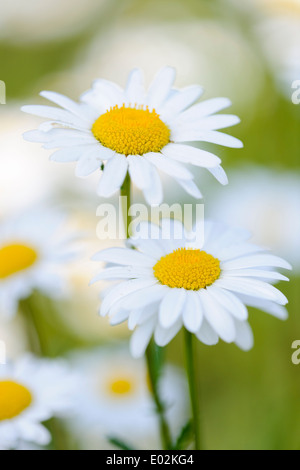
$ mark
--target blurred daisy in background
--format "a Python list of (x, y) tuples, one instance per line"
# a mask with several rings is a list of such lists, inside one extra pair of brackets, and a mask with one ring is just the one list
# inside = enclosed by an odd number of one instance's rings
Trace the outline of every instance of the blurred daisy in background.
[[(156, 449), (160, 448), (158, 420), (150, 393), (150, 383), (147, 377), (147, 367), (143, 360), (134, 360), (129, 354), (128, 349), (119, 345), (114, 347), (97, 349), (89, 351), (74, 353), (71, 357), (71, 363), (74, 369), (78, 371), (83, 378), (82, 386), (77, 390), (78, 398), (77, 412), (70, 422), (70, 429), (77, 437), (83, 449), (109, 449), (108, 437), (113, 437), (132, 445), (136, 448)], [(175, 438), (187, 420), (188, 412), (188, 406), (186, 401), (187, 391), (185, 380), (179, 369), (172, 366), (166, 366), (160, 381), (160, 387), (162, 399), (166, 406), (166, 416)]]
[[(95, 15), (103, 14), (107, 6), (110, 2), (106, 0), (87, 0), (84, 2), (73, 2), (70, 0), (44, 0), (42, 3), (37, 0), (28, 0), (25, 5), (24, 0), (14, 0), (14, 3), (9, 2), (1, 4), (0, 29), (0, 38), (4, 38), (14, 43), (37, 42), (66, 38), (84, 31), (93, 21)], [(114, 2), (116, 7), (118, 2)]]
[[(116, 77), (125, 83), (127, 70), (138, 66), (145, 71), (146, 79), (150, 81), (153, 75), (153, 70), (157, 70), (165, 66), (166, 60), (178, 70), (177, 85), (183, 87), (190, 83), (201, 83), (208, 97), (221, 96), (228, 96), (234, 104), (234, 112), (241, 113), (247, 108), (247, 123), (251, 120), (255, 112), (265, 85), (264, 65), (250, 42), (232, 22), (220, 21), (216, 18), (178, 18), (173, 20), (168, 16), (168, 21), (158, 20), (138, 12), (133, 18), (119, 18), (104, 34), (98, 34), (91, 42), (84, 51), (80, 53), (73, 69), (62, 71), (51, 77), (51, 86), (58, 88), (70, 94), (70, 85), (75, 96), (81, 92), (83, 83), (89, 83), (100, 74), (112, 80)], [(49, 86), (49, 80), (45, 85)]]
[(17, 311), (19, 301), (28, 297), (35, 288), (54, 298), (60, 296), (66, 287), (66, 280), (58, 268), (74, 258), (76, 253), (70, 245), (77, 236), (73, 233), (67, 233), (62, 230), (62, 225), (65, 220), (65, 214), (41, 207), (8, 218), (0, 223), (0, 313), (3, 318), (11, 318)]
[[(161, 228), (147, 223), (141, 225), (138, 232), (140, 238), (130, 239), (129, 244), (138, 249), (134, 251), (128, 248), (112, 248), (101, 251), (94, 256), (94, 260), (110, 264), (93, 279), (94, 283), (99, 280), (121, 281), (105, 291), (99, 314), (103, 316), (109, 315), (112, 324), (117, 324), (127, 320), (129, 329), (136, 328), (131, 338), (131, 352), (134, 357), (142, 357), (153, 334), (156, 343), (160, 346), (166, 346), (177, 334), (183, 326), (205, 344), (214, 345), (221, 339), (228, 343), (235, 342), (241, 349), (248, 350), (253, 346), (252, 331), (247, 322), (248, 314), (246, 306), (254, 306), (282, 319), (287, 319), (287, 312), (284, 306), (288, 301), (282, 293), (271, 284), (277, 281), (288, 279), (273, 269), (277, 267), (291, 269), (290, 264), (278, 257), (268, 253), (262, 248), (249, 242), (250, 233), (245, 230), (229, 228), (220, 224), (207, 222), (205, 226), (205, 239), (203, 247), (196, 241), (191, 242), (192, 234), (186, 233), (180, 221), (162, 220)], [(166, 235), (170, 224), (172, 228), (170, 240)], [(203, 229), (200, 225), (193, 228), (194, 233)]]
[(134, 69), (129, 76), (125, 91), (112, 82), (101, 79), (95, 81), (92, 88), (81, 96), (79, 104), (57, 93), (44, 91), (41, 95), (63, 108), (35, 105), (29, 105), (22, 108), (25, 112), (50, 119), (37, 130), (26, 132), (24, 136), (26, 140), (43, 143), (45, 148), (61, 148), (52, 154), (51, 159), (58, 162), (77, 161), (76, 176), (85, 177), (103, 168), (103, 172), (98, 187), (98, 194), (103, 197), (110, 197), (120, 189), (128, 171), (134, 184), (142, 190), (146, 199), (149, 204), (160, 204), (163, 199), (163, 190), (158, 170), (174, 178), (186, 192), (196, 198), (203, 197), (193, 180), (193, 174), (186, 168), (185, 163), (208, 169), (221, 184), (227, 184), (227, 177), (221, 165), (221, 161), (216, 155), (188, 144), (188, 142), (207, 142), (228, 147), (238, 148), (243, 147), (241, 141), (218, 130), (238, 124), (240, 119), (234, 115), (217, 113), (232, 104), (225, 98), (217, 98), (194, 104), (204, 91), (200, 86), (195, 85), (179, 90), (173, 88), (175, 77), (175, 69), (165, 66), (157, 75), (146, 93), (143, 75), (140, 69)]
[(207, 214), (213, 218), (232, 225), (240, 225), (248, 229), (254, 234), (253, 241), (266, 246), (285, 258), (292, 264), (295, 271), (300, 273), (300, 240), (299, 236), (300, 230), (299, 208), (300, 194), (300, 175), (296, 172), (270, 170), (266, 167), (244, 166), (230, 171), (230, 184), (221, 194), (217, 189), (207, 198), (206, 207)]
[(48, 430), (41, 423), (55, 416), (64, 416), (73, 411), (75, 407), (75, 403), (73, 399), (75, 386), (77, 388), (77, 378), (68, 368), (65, 363), (57, 360), (38, 359), (28, 355), (13, 363), (9, 363), (0, 367), (0, 449), (13, 449), (18, 448), (20, 442), (43, 445), (50, 444), (51, 436)]

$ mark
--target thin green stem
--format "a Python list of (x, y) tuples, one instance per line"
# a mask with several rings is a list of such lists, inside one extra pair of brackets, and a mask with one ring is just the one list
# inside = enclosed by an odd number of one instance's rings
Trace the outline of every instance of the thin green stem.
[(122, 201), (122, 205), (123, 217), (124, 226), (127, 238), (130, 238), (130, 232), (129, 227), (130, 229), (131, 218), (128, 213), (129, 210), (131, 205), (131, 180), (128, 171), (121, 189), (121, 196), (127, 198), (126, 200)]
[(198, 390), (196, 378), (196, 372), (194, 356), (193, 339), (193, 334), (186, 330), (185, 331), (185, 338), (186, 358), (186, 362), (187, 374), (189, 386), (190, 398), (192, 411), (193, 425), (195, 448), (197, 450), (201, 450), (201, 443), (200, 420), (199, 393)]
[(147, 362), (148, 372), (151, 388), (151, 390), (156, 407), (156, 410), (159, 418), (161, 438), (164, 450), (168, 450), (172, 449), (172, 441), (168, 424), (165, 415), (165, 408), (160, 398), (159, 389), (159, 374), (157, 370), (155, 357), (156, 353), (156, 346), (153, 341), (151, 341), (146, 351), (146, 356)]
[[(147, 349), (146, 354), (148, 373), (150, 381), (152, 395), (156, 406), (156, 410), (159, 418), (161, 438), (164, 449), (167, 450), (172, 449), (172, 442), (169, 427), (165, 417), (165, 408), (160, 398), (159, 389), (159, 383), (158, 383), (160, 371), (160, 367), (157, 360), (157, 349), (155, 344), (151, 341)], [(130, 228), (131, 218), (128, 213), (131, 203), (131, 180), (128, 172), (120, 191), (122, 197), (128, 198), (122, 202), (123, 220), (127, 238), (130, 238)]]

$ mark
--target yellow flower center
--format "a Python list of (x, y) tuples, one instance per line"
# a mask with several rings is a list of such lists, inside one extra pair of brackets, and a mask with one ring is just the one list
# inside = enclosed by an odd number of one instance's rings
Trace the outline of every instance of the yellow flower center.
[(92, 130), (95, 137), (103, 146), (125, 155), (143, 155), (149, 152), (159, 152), (170, 140), (170, 130), (154, 110), (150, 112), (148, 108), (138, 107), (131, 108), (124, 105), (121, 107), (115, 106), (98, 118), (93, 125)]
[(135, 387), (135, 384), (133, 379), (129, 377), (121, 377), (119, 378), (110, 380), (108, 384), (108, 390), (110, 395), (126, 395), (130, 394), (134, 391)]
[(172, 288), (183, 288), (187, 290), (198, 290), (211, 285), (218, 279), (221, 273), (220, 265), (220, 261), (204, 251), (197, 249), (192, 249), (180, 248), (165, 256), (160, 259), (153, 268), (155, 277), (164, 285), (166, 285)]
[(27, 408), (29, 407), (32, 401), (32, 396), (30, 392), (27, 388), (20, 384), (13, 381), (0, 381), (0, 422), (6, 420), (14, 418), (23, 412)]
[(32, 266), (36, 261), (38, 256), (35, 250), (28, 246), (20, 244), (10, 244), (0, 248), (0, 279), (6, 278), (18, 272), (26, 269)]

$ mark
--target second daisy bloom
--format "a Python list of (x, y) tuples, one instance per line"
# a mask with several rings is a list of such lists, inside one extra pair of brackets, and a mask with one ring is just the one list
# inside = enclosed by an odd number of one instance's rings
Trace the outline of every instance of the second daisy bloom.
[[(94, 280), (121, 281), (105, 292), (100, 311), (101, 316), (109, 315), (112, 325), (128, 320), (129, 329), (135, 329), (131, 341), (131, 353), (137, 357), (143, 354), (153, 334), (156, 342), (159, 346), (166, 346), (183, 326), (205, 344), (210, 345), (216, 344), (220, 338), (229, 343), (234, 342), (243, 349), (250, 349), (253, 343), (252, 332), (247, 322), (248, 314), (246, 306), (256, 307), (282, 319), (287, 318), (287, 312), (284, 306), (287, 302), (286, 297), (272, 285), (276, 281), (288, 279), (273, 268), (291, 269), (291, 265), (248, 241), (250, 234), (246, 231), (229, 228), (210, 222), (205, 224), (205, 240), (203, 248), (196, 242), (191, 242), (191, 234), (186, 233), (181, 223), (164, 219), (160, 228), (146, 224), (141, 224), (139, 239), (128, 241), (136, 250), (125, 248), (113, 248), (101, 251), (93, 259), (110, 263)], [(170, 223), (172, 228), (171, 238), (165, 238)], [(145, 238), (151, 231), (152, 239)], [(200, 225), (196, 230), (202, 230)]]
[(239, 117), (228, 114), (215, 114), (231, 105), (227, 98), (218, 98), (194, 104), (202, 94), (202, 87), (194, 85), (180, 90), (173, 88), (175, 77), (175, 69), (166, 67), (159, 72), (147, 91), (145, 89), (142, 71), (136, 68), (130, 74), (125, 90), (111, 82), (101, 79), (95, 81), (92, 88), (81, 96), (79, 104), (55, 92), (41, 92), (42, 96), (59, 105), (63, 109), (46, 106), (24, 106), (23, 111), (50, 119), (36, 130), (25, 133), (25, 138), (30, 141), (41, 142), (48, 149), (60, 148), (51, 156), (52, 160), (62, 162), (77, 161), (76, 176), (84, 177), (102, 168), (103, 172), (98, 187), (99, 196), (110, 197), (121, 187), (128, 171), (134, 184), (142, 190), (148, 203), (159, 204), (163, 201), (163, 191), (158, 170), (175, 179), (185, 191), (196, 198), (202, 197), (186, 164), (190, 164), (208, 169), (218, 180), (221, 184), (227, 184), (227, 177), (221, 166), (221, 161), (216, 155), (191, 145), (191, 142), (206, 142), (231, 147), (242, 147), (242, 143), (234, 137), (222, 133), (218, 131), (239, 123)]

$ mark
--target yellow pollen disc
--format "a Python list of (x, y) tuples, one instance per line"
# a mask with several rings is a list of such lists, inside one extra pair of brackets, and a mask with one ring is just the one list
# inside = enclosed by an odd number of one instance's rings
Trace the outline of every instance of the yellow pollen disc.
[(27, 388), (22, 385), (12, 381), (0, 381), (0, 421), (14, 418), (23, 412), (27, 408), (29, 407), (32, 401), (32, 396), (30, 392)]
[(153, 268), (155, 277), (164, 285), (166, 285), (172, 288), (183, 288), (187, 290), (198, 290), (211, 285), (218, 279), (221, 273), (220, 265), (220, 261), (204, 251), (197, 249), (192, 249), (180, 248), (165, 256), (160, 259)]
[(103, 146), (125, 155), (143, 155), (149, 152), (159, 152), (170, 140), (170, 130), (155, 111), (151, 111), (147, 108), (139, 107), (126, 107), (124, 105), (121, 107), (115, 106), (97, 119), (93, 125), (92, 130), (95, 137)]
[(125, 378), (121, 378), (114, 380), (112, 380), (108, 385), (108, 387), (110, 394), (117, 395), (125, 395), (129, 394), (134, 390), (135, 386), (133, 380), (129, 378), (130, 379), (123, 377)]
[(32, 266), (36, 261), (38, 256), (35, 250), (28, 246), (19, 244), (12, 244), (0, 247), (0, 279), (6, 278), (18, 272), (26, 269)]

